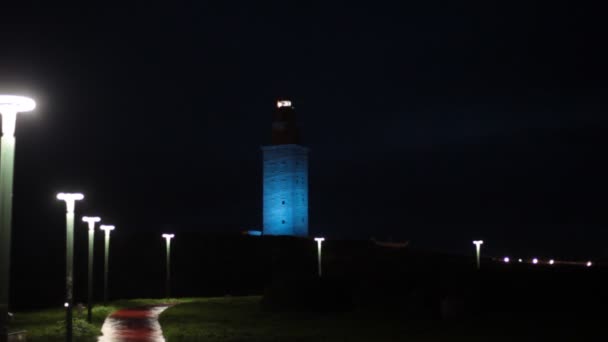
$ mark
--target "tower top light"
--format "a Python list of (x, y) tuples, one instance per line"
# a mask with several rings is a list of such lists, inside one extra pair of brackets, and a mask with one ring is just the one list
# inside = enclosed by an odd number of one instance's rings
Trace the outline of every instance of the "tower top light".
[(292, 104), (290, 100), (278, 100), (277, 103), (277, 108), (288, 107), (292, 107)]

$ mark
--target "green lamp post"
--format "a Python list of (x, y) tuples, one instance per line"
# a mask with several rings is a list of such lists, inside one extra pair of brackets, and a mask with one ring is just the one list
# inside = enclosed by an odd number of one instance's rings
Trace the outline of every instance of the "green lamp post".
[(314, 239), (317, 243), (317, 247), (318, 265), (318, 276), (321, 277), (322, 277), (322, 242), (326, 239), (322, 237), (317, 237)]
[(8, 318), (10, 262), (12, 206), (13, 176), (14, 168), (15, 129), (17, 113), (31, 111), (36, 107), (35, 101), (26, 97), (10, 95), (0, 95), (0, 114), (2, 117), (2, 136), (0, 145), (0, 342), (6, 342), (8, 339)]
[(66, 299), (65, 303), (66, 311), (66, 342), (72, 342), (72, 327), (73, 323), (72, 319), (73, 313), (73, 261), (74, 239), (74, 219), (75, 201), (84, 199), (84, 195), (80, 193), (59, 193), (56, 199), (65, 201), (66, 205), (66, 284)]
[(87, 316), (87, 320), (90, 324), (92, 321), (92, 311), (93, 289), (93, 283), (94, 249), (94, 243), (95, 223), (101, 220), (99, 217), (89, 217), (85, 216), (81, 219), (88, 224), (88, 287)]
[(171, 289), (171, 284), (170, 277), (171, 273), (170, 268), (170, 254), (171, 239), (174, 238), (174, 234), (162, 234), (162, 237), (165, 238), (166, 242), (166, 297), (170, 299)]
[(112, 225), (100, 225), (100, 229), (105, 231), (105, 236), (104, 267), (104, 296), (103, 298), (104, 302), (104, 306), (107, 306), (108, 300), (108, 282), (109, 260), (110, 236), (110, 232), (116, 228)]

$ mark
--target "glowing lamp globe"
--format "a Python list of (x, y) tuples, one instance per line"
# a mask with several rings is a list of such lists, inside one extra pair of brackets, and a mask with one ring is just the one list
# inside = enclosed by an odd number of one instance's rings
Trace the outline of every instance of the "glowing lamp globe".
[(31, 111), (36, 108), (36, 104), (34, 100), (28, 97), (12, 95), (0, 95), (0, 112), (5, 113), (12, 112), (16, 113), (21, 112), (26, 112)]
[(539, 259), (535, 258), (533, 259), (532, 260), (533, 265), (534, 264), (538, 264), (538, 260)]
[(508, 257), (504, 257), (503, 261), (505, 262), (503, 263), (509, 263), (510, 262), (510, 258)]
[(549, 264), (552, 265), (554, 264), (554, 260), (552, 258), (550, 261), (549, 259)]
[(100, 229), (105, 231), (108, 232), (109, 232), (115, 229), (115, 226), (113, 225), (100, 225)]
[(33, 99), (27, 97), (11, 95), (0, 95), (0, 114), (2, 114), (2, 133), (9, 136), (13, 136), (15, 131), (16, 119), (16, 115), (20, 112), (27, 112), (32, 110), (37, 106)]
[(80, 193), (61, 193), (57, 194), (57, 200), (71, 201), (80, 200), (84, 199), (84, 195)]
[(84, 195), (80, 193), (60, 193), (55, 197), (59, 200), (63, 200), (66, 204), (68, 214), (69, 213), (73, 213), (74, 211), (75, 201), (82, 200), (84, 199)]
[(101, 218), (99, 217), (92, 217), (84, 216), (83, 218), (82, 216), (82, 221), (88, 223), (89, 230), (94, 230), (94, 224), (101, 221)]
[(591, 261), (588, 261), (586, 264), (587, 267), (591, 267), (593, 265)]

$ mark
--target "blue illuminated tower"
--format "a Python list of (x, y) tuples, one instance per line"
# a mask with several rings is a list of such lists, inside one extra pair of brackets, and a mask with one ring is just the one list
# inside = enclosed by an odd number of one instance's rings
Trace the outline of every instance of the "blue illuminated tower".
[(308, 236), (308, 148), (299, 145), (299, 136), (295, 118), (295, 112), (290, 101), (277, 101), (277, 109), (273, 118), (272, 133), (272, 145), (262, 147), (263, 155), (263, 229), (265, 235), (275, 235)]

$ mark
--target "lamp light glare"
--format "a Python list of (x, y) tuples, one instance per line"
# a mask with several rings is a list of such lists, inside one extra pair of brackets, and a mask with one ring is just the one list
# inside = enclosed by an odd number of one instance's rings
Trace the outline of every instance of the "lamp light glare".
[(478, 246), (483, 244), (484, 243), (483, 240), (474, 240), (473, 243), (474, 244)]
[(591, 261), (588, 261), (586, 264), (587, 267), (591, 267), (593, 265)]
[(520, 258), (519, 260), (518, 258), (518, 262), (521, 263), (524, 261)]
[(510, 258), (508, 257), (504, 257), (503, 261), (505, 262), (503, 263), (509, 263), (510, 262)]
[(162, 234), (162, 237), (166, 239), (172, 239), (174, 236), (174, 234)]
[(322, 237), (317, 237), (313, 239), (318, 242), (322, 242), (326, 239)]
[(68, 308), (69, 307), (69, 303), (67, 302), (65, 302), (64, 305), (65, 308)]
[(549, 259), (549, 264), (552, 265), (554, 264), (554, 260), (552, 258), (550, 261)]
[(533, 264), (538, 264), (538, 259), (537, 258), (533, 258), (532, 261)]

